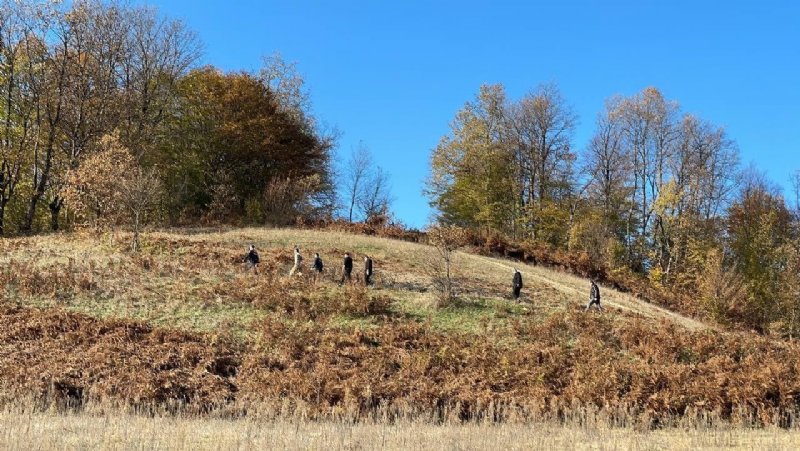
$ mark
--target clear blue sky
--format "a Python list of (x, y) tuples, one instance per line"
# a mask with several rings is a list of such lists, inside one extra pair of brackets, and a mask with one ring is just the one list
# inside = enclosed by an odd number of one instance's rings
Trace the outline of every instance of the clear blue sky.
[(606, 99), (615, 94), (631, 95), (650, 85), (660, 88), (667, 98), (679, 101), (684, 109), (725, 127), (741, 148), (743, 163), (754, 162), (776, 182), (786, 185), (790, 173), (800, 167), (800, 1), (483, 1), (366, 1), (148, 0), (167, 15), (180, 18), (199, 34), (206, 47), (204, 62), (229, 70), (258, 68), (261, 57), (279, 50), (287, 60), (296, 61), (310, 87), (316, 114), (343, 132), (338, 153), (343, 159), (361, 139), (372, 150), (378, 163), (392, 174), (397, 216), (411, 226), (424, 226), (430, 213), (421, 189), (427, 173), (429, 152), (448, 129), (448, 122), (484, 82), (503, 82), (513, 98), (544, 82), (555, 81), (581, 118), (574, 145), (582, 151), (593, 131), (595, 117)]

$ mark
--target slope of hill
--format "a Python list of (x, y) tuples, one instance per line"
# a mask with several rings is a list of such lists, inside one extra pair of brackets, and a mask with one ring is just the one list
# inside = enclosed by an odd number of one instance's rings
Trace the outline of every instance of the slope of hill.
[[(276, 415), (290, 411), (308, 417), (396, 418), (405, 417), (509, 420), (603, 414), (616, 424), (667, 424), (673, 421), (713, 417), (744, 423), (792, 425), (800, 397), (800, 349), (796, 345), (739, 333), (728, 333), (604, 288), (605, 313), (583, 312), (589, 282), (572, 276), (537, 267), (521, 266), (527, 284), (522, 305), (509, 301), (512, 263), (462, 252), (459, 259), (459, 300), (446, 308), (436, 308), (426, 265), (433, 249), (419, 244), (329, 232), (263, 229), (238, 229), (221, 231), (170, 231), (149, 234), (141, 255), (126, 254), (127, 236), (71, 234), (0, 240), (0, 315), (7, 326), (0, 331), (0, 384), (6, 405), (22, 396), (36, 405), (90, 406), (107, 403), (123, 407), (231, 415)], [(340, 257), (347, 250), (358, 257), (368, 253), (375, 260), (377, 272), (375, 287), (338, 286)], [(314, 252), (320, 252), (329, 270), (316, 284), (307, 276), (287, 278), (294, 244), (300, 245), (308, 265)], [(261, 249), (261, 275), (244, 272), (241, 262), (249, 242)]]

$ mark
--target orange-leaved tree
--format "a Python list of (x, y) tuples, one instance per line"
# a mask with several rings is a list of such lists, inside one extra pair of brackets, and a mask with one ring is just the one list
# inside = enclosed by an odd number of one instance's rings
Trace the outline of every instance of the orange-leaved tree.
[(69, 173), (63, 195), (66, 203), (74, 213), (77, 219), (87, 224), (91, 223), (97, 229), (123, 224), (131, 226), (133, 230), (132, 250), (136, 252), (139, 247), (139, 236), (141, 228), (160, 201), (162, 192), (160, 180), (151, 170), (146, 170), (139, 165), (130, 151), (121, 144), (116, 133), (101, 138), (98, 151), (86, 159), (83, 164)]

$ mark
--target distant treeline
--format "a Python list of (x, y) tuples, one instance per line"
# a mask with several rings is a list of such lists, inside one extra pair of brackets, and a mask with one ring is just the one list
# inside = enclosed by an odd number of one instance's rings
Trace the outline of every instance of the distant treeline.
[(115, 1), (81, 0), (64, 7), (61, 3), (25, 0), (0, 0), (0, 235), (33, 233), (80, 223), (157, 220), (171, 224), (213, 220), (264, 222), (292, 221), (297, 215), (310, 216), (329, 214), (335, 205), (331, 156), (336, 134), (325, 132), (310, 112), (308, 95), (294, 67), (277, 56), (265, 58), (261, 71), (225, 73), (213, 67), (197, 67), (202, 47), (196, 35), (180, 22), (160, 16), (156, 10)]
[(574, 135), (577, 117), (555, 85), (543, 85), (518, 100), (509, 99), (502, 85), (487, 85), (452, 119), (451, 130), (432, 152), (427, 192), (442, 221), (497, 236), (533, 248), (575, 254), (612, 280), (642, 277), (669, 298), (680, 297), (688, 311), (703, 312), (723, 323), (796, 337), (800, 326), (800, 222), (797, 179), (788, 204), (781, 190), (755, 169), (740, 167), (738, 148), (722, 127), (685, 112), (653, 87), (629, 97), (612, 97), (597, 117), (594, 136), (577, 152)]

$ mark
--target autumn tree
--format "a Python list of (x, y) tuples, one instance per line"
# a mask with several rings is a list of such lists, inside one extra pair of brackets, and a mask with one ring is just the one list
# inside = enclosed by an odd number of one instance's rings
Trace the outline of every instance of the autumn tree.
[(633, 271), (649, 275), (652, 281), (663, 286), (679, 285), (688, 289), (697, 289), (696, 275), (702, 270), (704, 257), (690, 259), (689, 255), (702, 256), (722, 245), (722, 218), (735, 188), (738, 171), (738, 149), (723, 129), (693, 115), (682, 113), (677, 102), (667, 100), (656, 88), (649, 88), (631, 97), (614, 97), (607, 102), (605, 111), (598, 118), (595, 133), (584, 154), (584, 170), (589, 179), (588, 190), (589, 205), (601, 209), (603, 224), (608, 236), (616, 237), (623, 245), (626, 266)]
[(660, 270), (668, 280), (691, 286), (700, 268), (693, 265), (690, 256), (692, 252), (706, 252), (719, 246), (723, 230), (723, 216), (737, 185), (739, 159), (737, 146), (728, 136), (724, 129), (689, 114), (684, 114), (678, 127), (675, 152), (669, 163), (670, 182), (667, 189), (657, 202), (659, 218), (657, 240), (661, 250), (656, 254)]
[(628, 261), (632, 268), (641, 271), (650, 265), (651, 251), (658, 252), (664, 249), (656, 249), (655, 238), (651, 231), (651, 227), (659, 228), (655, 223), (662, 219), (655, 215), (654, 204), (659, 196), (661, 189), (669, 179), (667, 163), (672, 154), (675, 137), (674, 118), (677, 111), (677, 104), (665, 99), (659, 90), (652, 88), (647, 88), (642, 92), (629, 98), (622, 98), (617, 101), (612, 116), (619, 119), (622, 132), (622, 142), (630, 159), (631, 181), (631, 198), (625, 220), (625, 237)]
[(439, 213), (439, 220), (445, 224), (512, 232), (521, 216), (519, 183), (513, 163), (515, 156), (511, 147), (507, 145), (506, 95), (502, 85), (483, 85), (474, 100), (466, 104), (457, 114), (450, 127), (450, 133), (442, 138), (432, 153), (430, 173), (425, 191), (432, 205)]
[(0, 97), (0, 111), (2, 119), (0, 126), (0, 235), (6, 234), (8, 227), (6, 219), (7, 207), (16, 194), (25, 167), (30, 160), (29, 146), (35, 139), (36, 131), (31, 125), (35, 113), (34, 102), (25, 86), (31, 79), (25, 74), (26, 64), (25, 46), (26, 28), (24, 17), (25, 12), (17, 2), (3, 1), (0, 6)]
[(65, 91), (65, 103), (70, 106), (62, 111), (60, 128), (63, 135), (59, 146), (60, 154), (55, 157), (55, 163), (48, 178), (50, 187), (45, 189), (48, 195), (47, 203), (52, 231), (60, 228), (59, 217), (65, 200), (59, 195), (66, 180), (64, 174), (70, 169), (77, 168), (85, 154), (95, 147), (98, 139), (121, 125), (123, 104), (121, 100), (124, 91), (120, 84), (123, 60), (128, 54), (127, 50), (131, 43), (128, 36), (129, 26), (126, 18), (132, 14), (121, 5), (91, 0), (84, 0), (75, 3), (66, 16), (71, 29), (67, 44), (70, 57), (67, 66), (68, 82)]
[(589, 180), (587, 196), (592, 206), (600, 210), (602, 216), (601, 225), (607, 229), (608, 234), (623, 240), (626, 234), (625, 213), (629, 211), (632, 194), (632, 171), (631, 164), (632, 160), (628, 149), (623, 142), (623, 126), (616, 114), (617, 107), (616, 102), (613, 98), (607, 103), (605, 111), (597, 116), (595, 134), (591, 139), (584, 155), (584, 172)]
[(70, 171), (65, 188), (61, 194), (66, 203), (81, 220), (94, 224), (94, 228), (112, 227), (118, 225), (130, 226), (133, 232), (131, 250), (136, 253), (139, 248), (139, 238), (142, 226), (148, 223), (154, 210), (160, 203), (163, 192), (160, 180), (153, 171), (142, 168), (136, 161), (135, 157), (121, 142), (117, 134), (106, 135), (100, 140), (99, 149), (94, 152), (77, 168)]
[(29, 196), (27, 212), (21, 222), (20, 229), (23, 233), (31, 233), (39, 202), (50, 187), (53, 169), (62, 135), (62, 123), (66, 107), (66, 95), (70, 81), (68, 66), (74, 54), (70, 45), (76, 23), (69, 14), (61, 18), (58, 9), (53, 9), (50, 4), (39, 4), (30, 7), (36, 10), (26, 23), (25, 32), (25, 40), (26, 54), (29, 66), (29, 80), (27, 84), (36, 103), (36, 113), (33, 123), (37, 130), (37, 142), (33, 144), (31, 180), (32, 189)]
[(562, 225), (566, 223), (567, 201), (573, 190), (573, 165), (577, 156), (572, 150), (572, 141), (577, 118), (555, 85), (547, 84), (539, 87), (525, 96), (518, 102), (507, 105), (505, 113), (507, 125), (508, 141), (516, 156), (514, 163), (516, 167), (514, 172), (518, 175), (519, 207), (524, 213), (525, 230), (533, 239), (556, 244), (563, 244), (566, 232)]
[(781, 317), (777, 324), (779, 332), (790, 339), (797, 339), (800, 334), (800, 171), (795, 171), (790, 178), (790, 190), (788, 202), (790, 206), (791, 220), (790, 237), (782, 250), (786, 260), (786, 264), (781, 274), (780, 283), (781, 289), (779, 293), (781, 302)]
[(741, 322), (748, 327), (764, 333), (772, 322), (778, 320), (782, 316), (781, 301), (782, 286), (781, 275), (785, 270), (786, 262), (785, 250), (790, 236), (791, 217), (783, 198), (773, 186), (761, 175), (751, 171), (747, 177), (740, 196), (730, 207), (727, 220), (727, 231), (730, 250), (738, 275), (747, 281), (748, 295)]
[(747, 293), (747, 284), (736, 272), (729, 262), (725, 262), (722, 250), (718, 249), (711, 249), (704, 257), (704, 263), (698, 281), (698, 292), (703, 308), (711, 318), (722, 324), (730, 324), (741, 320), (745, 316), (744, 310), (748, 302)]
[(157, 10), (149, 7), (125, 8), (122, 17), (126, 25), (125, 57), (121, 59), (118, 76), (121, 81), (120, 137), (125, 145), (135, 150), (137, 157), (142, 157), (155, 148), (159, 127), (171, 111), (179, 93), (177, 85), (188, 72), (200, 56), (202, 47), (195, 33), (182, 22), (158, 14)]
[(310, 128), (316, 126), (314, 116), (310, 114), (311, 104), (310, 95), (306, 87), (305, 82), (297, 67), (297, 63), (286, 61), (280, 53), (277, 52), (263, 58), (263, 64), (258, 73), (258, 77), (272, 92), (281, 110), (291, 115), (299, 122), (304, 123)]
[(121, 180), (138, 171), (138, 167), (134, 157), (121, 143), (118, 135), (105, 135), (100, 141), (98, 149), (94, 152), (78, 167), (70, 171), (67, 180), (66, 185), (61, 194), (64, 198), (66, 203), (81, 222), (92, 224), (96, 229), (116, 225), (124, 213), (122, 194), (120, 190)]
[(171, 210), (191, 217), (211, 213), (211, 205), (226, 205), (233, 217), (244, 217), (248, 205), (263, 212), (267, 209), (264, 193), (273, 180), (290, 180), (297, 183), (311, 176), (317, 176), (313, 189), (305, 195), (318, 212), (327, 209), (326, 196), (332, 189), (332, 173), (330, 160), (331, 142), (313, 132), (281, 108), (269, 87), (257, 77), (248, 73), (224, 73), (214, 68), (208, 67), (193, 71), (179, 81), (179, 108), (165, 122), (170, 139), (163, 142), (157, 157), (147, 160), (160, 168), (167, 192), (173, 193)]

